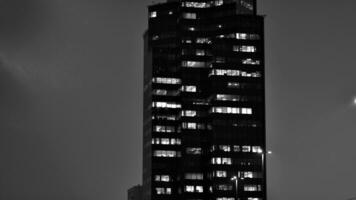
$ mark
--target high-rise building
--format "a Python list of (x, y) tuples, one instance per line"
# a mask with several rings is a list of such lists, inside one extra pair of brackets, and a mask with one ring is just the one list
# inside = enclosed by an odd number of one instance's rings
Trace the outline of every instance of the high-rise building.
[(256, 14), (256, 0), (169, 0), (165, 2), (149, 6), (149, 27), (145, 35), (144, 100), (143, 200), (266, 200), (266, 180), (265, 93), (264, 46), (264, 18)]
[(135, 186), (131, 188), (127, 191), (128, 200), (142, 200), (142, 186), (140, 185), (136, 185), (138, 186)]

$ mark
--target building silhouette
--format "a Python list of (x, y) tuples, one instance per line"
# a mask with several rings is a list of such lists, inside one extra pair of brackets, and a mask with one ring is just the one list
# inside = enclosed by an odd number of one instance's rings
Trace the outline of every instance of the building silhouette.
[(141, 185), (137, 185), (131, 188), (127, 191), (128, 200), (142, 200), (142, 187)]
[(144, 97), (143, 170), (143, 200), (266, 200), (266, 181), (265, 92), (264, 47), (264, 18), (256, 14), (256, 0), (169, 0), (165, 2), (149, 6), (149, 27), (145, 35)]

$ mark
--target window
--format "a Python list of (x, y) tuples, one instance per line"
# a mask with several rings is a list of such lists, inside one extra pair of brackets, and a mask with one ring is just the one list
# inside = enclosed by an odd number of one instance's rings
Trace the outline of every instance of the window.
[(216, 200), (235, 200), (235, 198), (231, 197), (220, 197), (216, 198)]
[(252, 108), (243, 108), (227, 107), (213, 107), (211, 110), (212, 113), (216, 113), (229, 114), (238, 114), (251, 115), (252, 113)]
[(219, 6), (223, 5), (223, 0), (215, 0), (214, 4), (215, 6)]
[(155, 181), (158, 182), (170, 182), (171, 181), (171, 177), (168, 175), (155, 175), (154, 178), (155, 176)]
[(153, 154), (154, 156), (155, 157), (181, 157), (181, 153), (178, 151), (168, 151), (160, 150), (156, 150), (156, 152), (155, 150)]
[(208, 8), (212, 6), (208, 3), (202, 2), (182, 2), (182, 6), (184, 7), (199, 8)]
[(202, 148), (190, 147), (188, 148), (186, 148), (186, 153), (189, 155), (198, 155), (202, 154)]
[(260, 38), (261, 37), (257, 34), (253, 34), (241, 33), (236, 33), (236, 39), (243, 40), (259, 40)]
[(175, 121), (176, 121), (178, 117), (175, 115), (156, 115), (151, 117), (153, 118), (152, 119), (162, 120)]
[(215, 171), (215, 176), (220, 178), (224, 178), (227, 177), (227, 172), (225, 171)]
[(161, 77), (157, 77), (152, 79), (153, 83), (164, 84), (181, 84), (181, 79), (175, 78), (169, 78)]
[(240, 152), (241, 150), (240, 151), (240, 146), (236, 145), (234, 145), (233, 149), (234, 147), (234, 152)]
[(232, 185), (220, 184), (222, 185), (217, 185), (217, 189), (221, 191), (229, 191), (233, 189), (233, 186)]
[(231, 150), (230, 146), (226, 145), (220, 145), (219, 148), (220, 150), (226, 152), (230, 152)]
[(154, 132), (161, 132), (170, 133), (175, 132), (175, 127), (171, 126), (164, 126), (156, 125), (158, 126), (154, 126), (153, 129)]
[(249, 146), (242, 146), (242, 152), (251, 152), (251, 147)]
[(208, 38), (197, 38), (196, 41), (196, 43), (201, 44), (211, 44), (211, 40)]
[(261, 73), (259, 72), (247, 72), (238, 70), (234, 70), (218, 69), (214, 69), (210, 72), (209, 76), (232, 76), (249, 77), (255, 77), (253, 78), (261, 77)]
[(193, 130), (197, 129), (197, 123), (189, 122), (185, 122), (182, 124), (182, 128), (185, 129), (189, 129)]
[(184, 92), (188, 92), (193, 93), (197, 92), (197, 87), (193, 85), (188, 85), (186, 86), (182, 86), (182, 91)]
[(186, 173), (185, 175), (185, 179), (190, 180), (203, 180), (203, 174), (201, 173)]
[(183, 18), (188, 19), (197, 19), (197, 14), (195, 13), (183, 13)]
[(263, 151), (262, 147), (258, 146), (253, 146), (252, 148), (252, 152), (255, 153), (260, 153), (258, 154), (263, 153)]
[(182, 116), (187, 117), (193, 117), (197, 116), (197, 111), (189, 110), (186, 110), (182, 111)]
[(258, 49), (254, 46), (244, 46), (246, 45), (240, 46), (235, 46), (237, 45), (233, 46), (233, 51), (238, 52), (256, 52), (257, 50)]
[(246, 171), (244, 172), (240, 172), (241, 177), (244, 178), (262, 178), (262, 174), (257, 172)]
[(170, 188), (155, 188), (156, 190), (156, 194), (159, 195), (171, 195), (172, 193), (172, 189)]
[(232, 159), (230, 158), (222, 158), (218, 157), (216, 158), (212, 158), (211, 163), (215, 165), (231, 165), (232, 163)]
[(261, 185), (245, 185), (244, 187), (244, 191), (252, 192), (261, 191), (262, 191), (262, 189)]
[(190, 185), (186, 185), (185, 188), (185, 192), (194, 193), (203, 193), (203, 186), (196, 186)]
[(205, 56), (206, 54), (205, 50), (197, 49), (196, 52), (196, 56)]
[(243, 59), (242, 62), (243, 64), (250, 65), (259, 65), (260, 63), (260, 61), (259, 60), (255, 60), (250, 58), (246, 59)]
[(206, 63), (205, 62), (193, 61), (183, 61), (182, 64), (183, 67), (199, 68), (205, 67), (206, 65)]
[(150, 18), (156, 18), (157, 16), (157, 11), (154, 11), (150, 12)]
[(175, 138), (152, 138), (152, 144), (159, 145), (181, 145), (181, 139)]
[(262, 198), (249, 197), (247, 200), (262, 200)]
[(151, 105), (155, 108), (181, 108), (181, 104), (176, 103), (164, 102), (153, 102), (153, 105)]
[(179, 91), (173, 90), (168, 90), (156, 89), (154, 90), (153, 91), (153, 95), (160, 96), (177, 96), (179, 93)]

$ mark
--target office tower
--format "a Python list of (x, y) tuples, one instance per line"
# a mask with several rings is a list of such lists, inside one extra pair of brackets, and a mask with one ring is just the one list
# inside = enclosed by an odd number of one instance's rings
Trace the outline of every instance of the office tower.
[(143, 200), (266, 200), (266, 151), (265, 122), (264, 47), (264, 18), (256, 14), (256, 0), (170, 0), (166, 2), (149, 6), (149, 27), (145, 35), (144, 98)]
[(129, 189), (127, 193), (128, 197), (128, 200), (142, 200), (142, 186), (140, 185), (136, 185), (138, 186), (135, 186)]

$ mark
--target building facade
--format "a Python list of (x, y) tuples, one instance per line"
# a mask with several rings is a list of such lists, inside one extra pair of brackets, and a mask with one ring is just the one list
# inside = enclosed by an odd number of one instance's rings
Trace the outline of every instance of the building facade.
[(149, 6), (149, 27), (145, 35), (144, 95), (143, 172), (143, 200), (266, 200), (266, 167), (265, 101), (264, 36), (264, 18), (256, 14), (256, 0), (168, 0), (167, 2)]
[(142, 200), (142, 186), (140, 185), (136, 185), (138, 186), (135, 186), (131, 188), (127, 191), (128, 200)]

